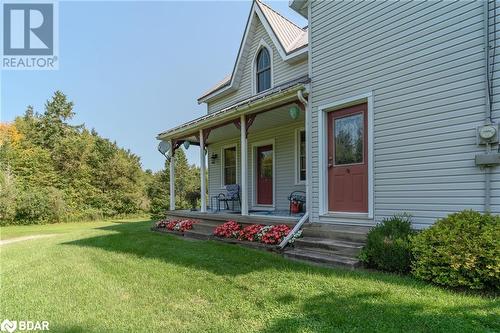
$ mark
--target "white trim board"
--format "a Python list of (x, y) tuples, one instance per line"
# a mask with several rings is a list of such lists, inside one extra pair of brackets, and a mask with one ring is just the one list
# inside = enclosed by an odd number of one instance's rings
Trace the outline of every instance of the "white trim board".
[(368, 131), (368, 210), (368, 219), (374, 219), (374, 159), (373, 148), (374, 142), (373, 134), (374, 132), (373, 127), (374, 117), (373, 96), (372, 91), (323, 105), (318, 107), (318, 126), (319, 174), (319, 216), (332, 214), (328, 210), (328, 188), (327, 161), (328, 157), (327, 128), (328, 123), (327, 116), (329, 112), (341, 109), (352, 105), (356, 105), (362, 103), (367, 103)]
[[(252, 209), (258, 209), (263, 210), (267, 209), (274, 210), (276, 206), (276, 149), (275, 138), (269, 139), (252, 143), (251, 147), (252, 179), (252, 194), (251, 192), (252, 200)], [(257, 156), (256, 152), (257, 148), (265, 145), (272, 145), (273, 149), (273, 205), (263, 205), (257, 203), (257, 180), (256, 176), (257, 172)]]

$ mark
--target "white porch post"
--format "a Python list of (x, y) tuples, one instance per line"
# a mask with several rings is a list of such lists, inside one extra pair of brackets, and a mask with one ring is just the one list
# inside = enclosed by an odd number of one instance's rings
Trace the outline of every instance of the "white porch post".
[(203, 129), (200, 129), (199, 133), (200, 143), (200, 167), (201, 189), (201, 212), (204, 213), (207, 211), (206, 194), (206, 179), (205, 152), (205, 146)]
[(247, 147), (246, 124), (246, 116), (241, 114), (240, 121), (240, 128), (241, 136), (240, 140), (241, 152), (241, 215), (248, 215), (248, 152)]
[(170, 192), (169, 190), (170, 196), (170, 210), (175, 210), (175, 167), (174, 158), (175, 160), (173, 146), (174, 148), (174, 140), (171, 140), (170, 145), (171, 143), (171, 147), (169, 152), (170, 162), (170, 166), (169, 164), (170, 170)]

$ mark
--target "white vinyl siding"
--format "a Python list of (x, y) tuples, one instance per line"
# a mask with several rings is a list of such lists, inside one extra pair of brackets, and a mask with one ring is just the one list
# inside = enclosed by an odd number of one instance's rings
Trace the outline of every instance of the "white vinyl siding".
[(244, 66), (241, 82), (237, 90), (224, 96), (212, 101), (208, 103), (208, 113), (215, 112), (231, 105), (252, 95), (253, 85), (255, 85), (254, 61), (262, 39), (271, 49), (270, 54), (272, 57), (272, 82), (271, 86), (276, 86), (306, 75), (308, 70), (307, 59), (291, 64), (284, 62), (264, 27), (256, 16), (254, 23), (250, 28), (249, 37), (247, 40), (248, 53), (246, 54), (246, 58), (242, 59)]
[[(318, 106), (327, 104), (369, 92), (373, 93), (374, 109), (374, 210), (376, 222), (397, 212), (409, 212), (414, 216), (415, 228), (425, 227), (446, 214), (467, 208), (483, 211), (484, 207), (484, 171), (474, 165), (474, 154), (484, 152), (484, 148), (476, 146), (475, 127), (483, 123), (485, 109), (483, 31), (483, 2), (460, 1), (428, 2), (409, 1), (405, 2), (378, 1), (366, 2), (324, 2), (312, 1), (310, 15), (312, 84), (310, 99), (312, 106), (312, 221), (319, 221), (320, 186), (318, 172), (319, 167), (318, 136)], [(500, 212), (500, 172), (498, 167), (493, 170), (491, 208), (496, 214)], [(493, 114), (498, 123), (500, 119), (500, 69), (498, 64), (494, 76), (495, 100)]]
[[(249, 202), (249, 208), (252, 209), (252, 203), (254, 203), (255, 187), (255, 175), (253, 175), (255, 154), (252, 153), (252, 147), (254, 143), (274, 140), (275, 168), (275, 210), (288, 211), (289, 204), (287, 199), (291, 192), (298, 190), (305, 191), (305, 185), (296, 185), (294, 165), (295, 153), (295, 137), (296, 129), (303, 126), (303, 122), (298, 122), (280, 127), (260, 131), (253, 133), (250, 131), (248, 138), (248, 178), (249, 190), (248, 194)], [(236, 145), (238, 154), (237, 164), (238, 170), (240, 167), (240, 151), (239, 136), (235, 138), (214, 143), (209, 145), (208, 160), (208, 173), (209, 177), (208, 182), (209, 199), (213, 196), (225, 192), (221, 187), (221, 166), (222, 160), (220, 154), (222, 146)], [(211, 158), (213, 152), (219, 155), (213, 165)], [(239, 171), (237, 175), (238, 184), (241, 184), (241, 177)]]

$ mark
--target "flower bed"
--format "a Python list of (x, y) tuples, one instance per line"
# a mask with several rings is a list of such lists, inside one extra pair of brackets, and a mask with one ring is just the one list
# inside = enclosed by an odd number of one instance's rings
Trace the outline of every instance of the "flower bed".
[(166, 220), (161, 220), (156, 222), (155, 225), (155, 229), (166, 230), (171, 231), (184, 232), (193, 228), (193, 225), (197, 223), (197, 221), (189, 219), (181, 220), (172, 220), (164, 219)]
[(277, 245), (291, 232), (291, 228), (288, 226), (283, 224), (279, 225), (267, 226), (266, 225), (254, 224), (244, 227), (234, 221), (229, 221), (216, 227), (214, 231), (215, 236), (223, 238), (234, 238), (241, 241), (258, 242), (269, 245)]

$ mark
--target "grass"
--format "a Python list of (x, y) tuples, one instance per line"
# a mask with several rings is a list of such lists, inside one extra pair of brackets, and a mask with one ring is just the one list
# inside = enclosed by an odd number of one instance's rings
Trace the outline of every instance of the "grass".
[(192, 241), (150, 232), (151, 222), (147, 221), (81, 223), (23, 227), (5, 227), (0, 229), (2, 239), (44, 233), (59, 234), (53, 237), (8, 244), (0, 247), (0, 320), (50, 320), (50, 332), (315, 332), (500, 332), (500, 303), (498, 299), (452, 292), (422, 283), (411, 278), (379, 273), (325, 269), (288, 261), (277, 255), (211, 241)]

